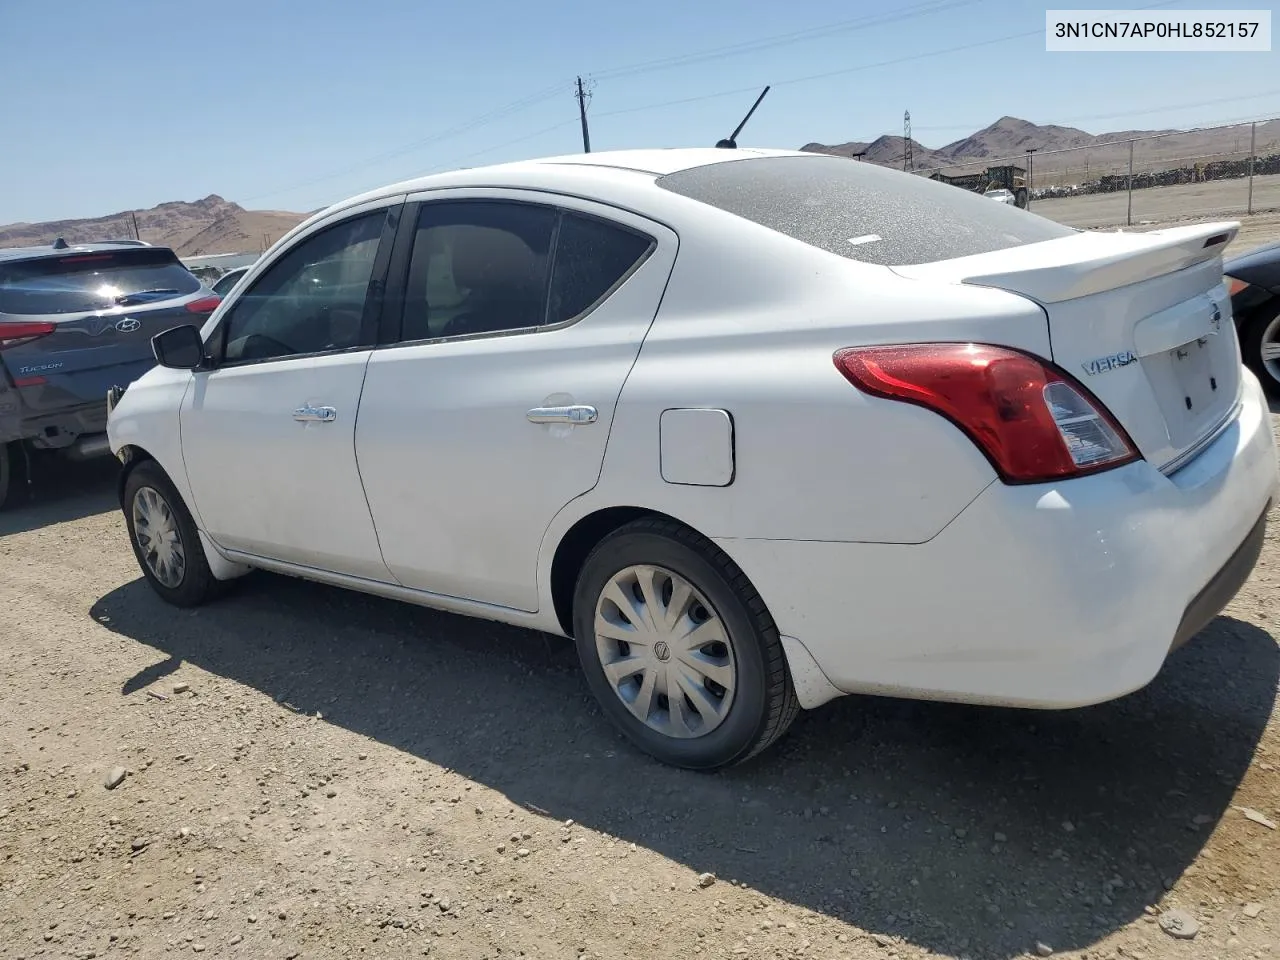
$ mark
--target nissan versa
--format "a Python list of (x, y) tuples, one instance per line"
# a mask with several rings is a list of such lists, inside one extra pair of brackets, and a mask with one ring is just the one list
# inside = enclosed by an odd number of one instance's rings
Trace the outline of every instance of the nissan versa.
[(801, 709), (859, 692), (1053, 709), (1091, 704), (1139, 689), (1229, 601), (1256, 562), (1277, 484), (1277, 451), (1258, 379), (1242, 365), (1221, 260), (1237, 224), (1196, 225), (1143, 233), (1077, 231), (983, 196), (869, 163), (783, 151), (687, 149), (588, 154), (435, 175), (364, 194), (314, 215), (268, 251), (202, 326), (180, 325), (154, 338), (157, 366), (120, 395), (108, 423), (111, 448), (124, 462), (120, 502), (143, 574), (171, 604), (197, 605), (252, 567), (574, 637), (588, 684), (611, 720), (639, 747), (671, 765), (708, 769), (743, 760), (777, 740)]

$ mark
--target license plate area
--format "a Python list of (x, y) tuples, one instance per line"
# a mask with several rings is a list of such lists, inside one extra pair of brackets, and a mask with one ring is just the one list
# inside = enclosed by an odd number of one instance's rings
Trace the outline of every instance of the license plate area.
[(1177, 451), (1190, 447), (1217, 424), (1234, 403), (1239, 381), (1233, 340), (1220, 332), (1191, 340), (1174, 348), (1142, 358), (1142, 363), (1163, 414), (1170, 443)]
[(1222, 387), (1216, 375), (1213, 352), (1210, 348), (1210, 337), (1205, 337), (1182, 345), (1172, 350), (1168, 354), (1176, 383), (1182, 395), (1182, 404), (1188, 417), (1194, 419), (1205, 409), (1215, 406), (1216, 396)]

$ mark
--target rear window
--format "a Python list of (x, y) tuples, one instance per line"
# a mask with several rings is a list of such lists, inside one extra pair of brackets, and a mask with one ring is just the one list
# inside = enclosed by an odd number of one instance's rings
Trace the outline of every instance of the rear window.
[(61, 314), (99, 310), (118, 305), (135, 305), (189, 295), (200, 290), (200, 282), (181, 264), (172, 251), (162, 248), (132, 248), (117, 250), (80, 253), (0, 264), (0, 314)]
[(656, 182), (663, 188), (736, 215), (826, 251), (863, 262), (889, 266), (919, 264), (989, 252), (1069, 236), (1076, 230), (961, 188), (848, 158), (816, 156), (755, 158), (710, 164), (662, 176)]

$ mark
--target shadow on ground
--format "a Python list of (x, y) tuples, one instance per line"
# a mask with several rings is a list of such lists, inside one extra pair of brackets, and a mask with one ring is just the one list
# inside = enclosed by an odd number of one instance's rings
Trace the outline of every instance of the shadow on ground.
[(13, 486), (0, 514), (0, 537), (25, 532), (60, 523), (69, 522), (107, 511), (119, 509), (115, 486), (120, 464), (114, 457), (104, 456), (81, 462), (66, 461), (54, 455), (32, 455), (30, 466), (30, 484), (23, 468), (13, 480)]
[(717, 876), (881, 933), (896, 935), (938, 952), (1010, 958), (1040, 939), (1061, 950), (1084, 947), (1134, 919), (1195, 859), (1215, 820), (1225, 813), (1272, 710), (1280, 657), (1274, 638), (1245, 622), (1220, 617), (1197, 641), (1177, 653), (1152, 687), (1116, 703), (1074, 712), (1041, 713), (848, 698), (801, 717), (789, 736), (764, 756), (724, 774), (700, 775), (664, 768), (636, 754), (609, 729), (584, 690), (570, 642), (260, 573), (224, 601), (180, 617), (159, 602), (141, 579), (114, 591), (93, 606), (94, 619), (170, 658), (123, 684), (127, 694), (188, 662), (262, 691), (283, 703), (463, 774), (559, 820), (573, 819)]

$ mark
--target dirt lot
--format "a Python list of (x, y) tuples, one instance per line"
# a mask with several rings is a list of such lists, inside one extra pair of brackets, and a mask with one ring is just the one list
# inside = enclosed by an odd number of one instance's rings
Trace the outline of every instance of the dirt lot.
[[(0, 958), (206, 955), (251, 958), (405, 957), (496, 958), (1015, 957), (1049, 950), (1081, 957), (1280, 957), (1280, 830), (1280, 729), (1276, 698), (1280, 666), (1280, 511), (1253, 579), (1202, 637), (1175, 655), (1151, 687), (1116, 703), (1074, 712), (1039, 713), (848, 698), (803, 716), (783, 743), (749, 765), (713, 777), (673, 771), (639, 757), (611, 732), (588, 698), (568, 642), (259, 574), (221, 603), (189, 613), (165, 607), (139, 577), (113, 497), (113, 462), (45, 473), (39, 500), (0, 516), (0, 603), (5, 611), (0, 669)], [(1165, 933), (1178, 908), (1200, 926), (1190, 941)], [(117, 766), (128, 773), (114, 790), (103, 784)]]
[[(1228, 180), (1133, 190), (1132, 198), (1132, 217), (1134, 225), (1190, 218), (1236, 219), (1245, 216), (1248, 200), (1248, 182), (1244, 179)], [(1071, 226), (1084, 227), (1106, 227), (1126, 224), (1128, 192), (1118, 192), (1033, 201), (1032, 211)], [(1253, 207), (1254, 211), (1273, 211), (1280, 207), (1280, 175), (1258, 176), (1254, 179)]]

